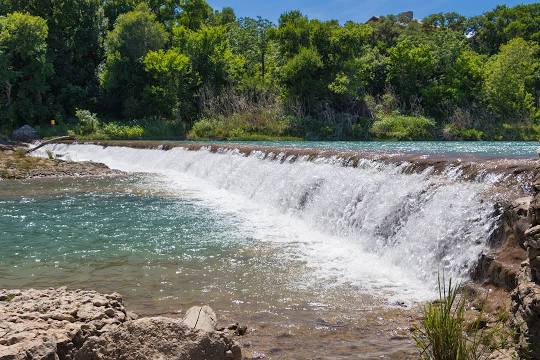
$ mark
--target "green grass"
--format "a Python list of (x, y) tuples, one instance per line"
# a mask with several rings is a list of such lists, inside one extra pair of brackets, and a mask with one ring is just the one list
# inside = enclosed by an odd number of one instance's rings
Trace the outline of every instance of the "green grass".
[(272, 110), (261, 110), (241, 113), (235, 113), (228, 116), (218, 115), (211, 118), (204, 118), (196, 122), (188, 134), (188, 138), (194, 140), (210, 139), (263, 141), (268, 140), (298, 140), (301, 138), (289, 136), (289, 131), (291, 126), (288, 118), (284, 117)]
[(434, 121), (425, 117), (419, 116), (411, 116), (392, 114), (383, 114), (374, 122), (370, 130), (370, 132), (375, 139), (386, 140), (427, 140), (434, 139), (436, 126)]
[(487, 329), (483, 312), (472, 321), (466, 321), (465, 315), (466, 309), (466, 294), (460, 292), (460, 287), (453, 285), (451, 280), (446, 284), (444, 277), (439, 279), (439, 300), (429, 303), (424, 307), (423, 320), (415, 329), (413, 336), (420, 353), (420, 359), (427, 360), (474, 360), (487, 359), (491, 352), (501, 348), (502, 341), (505, 337), (504, 332), (499, 329), (499, 321), (494, 328)]

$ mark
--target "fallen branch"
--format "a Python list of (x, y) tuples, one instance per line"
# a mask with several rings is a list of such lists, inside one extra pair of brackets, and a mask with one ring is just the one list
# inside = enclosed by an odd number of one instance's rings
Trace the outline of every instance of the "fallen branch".
[(52, 138), (54, 139), (47, 140), (32, 148), (27, 150), (26, 153), (27, 154), (28, 154), (48, 144), (60, 141), (72, 140), (76, 140), (77, 139), (73, 136), (61, 136), (63, 137)]

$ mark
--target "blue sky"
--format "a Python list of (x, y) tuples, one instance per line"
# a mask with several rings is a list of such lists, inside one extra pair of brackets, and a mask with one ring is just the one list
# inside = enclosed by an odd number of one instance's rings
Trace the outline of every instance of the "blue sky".
[(233, 7), (238, 17), (248, 16), (252, 17), (261, 16), (275, 22), (284, 11), (298, 9), (311, 18), (327, 19), (337, 19), (341, 22), (348, 20), (362, 22), (374, 15), (396, 14), (404, 11), (413, 10), (416, 18), (422, 18), (433, 13), (454, 11), (467, 16), (477, 15), (493, 8), (499, 4), (513, 5), (537, 2), (532, 0), (443, 0), (323, 0), (207, 0), (214, 9), (220, 9), (226, 6)]

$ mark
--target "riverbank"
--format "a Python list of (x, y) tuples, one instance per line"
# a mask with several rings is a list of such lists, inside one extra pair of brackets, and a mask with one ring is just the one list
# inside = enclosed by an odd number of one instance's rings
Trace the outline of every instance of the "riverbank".
[(0, 289), (0, 360), (45, 359), (104, 360), (156, 359), (231, 360), (242, 360), (241, 349), (235, 338), (246, 333), (245, 329), (240, 326), (217, 329), (217, 317), (210, 307), (195, 307), (186, 311), (183, 318), (153, 317), (142, 318), (125, 308), (122, 297), (118, 293), (102, 294), (94, 291), (58, 289), (49, 288), (45, 290), (10, 290)]
[(39, 178), (62, 177), (99, 176), (110, 176), (123, 174), (123, 172), (110, 169), (103, 164), (92, 162), (73, 162), (56, 159), (51, 153), (50, 158), (40, 158), (27, 155), (25, 147), (6, 147), (0, 150), (0, 179), (24, 179)]

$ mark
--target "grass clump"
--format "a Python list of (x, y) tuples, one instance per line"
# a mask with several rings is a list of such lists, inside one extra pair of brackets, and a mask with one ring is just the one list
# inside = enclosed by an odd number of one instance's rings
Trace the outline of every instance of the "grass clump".
[(424, 316), (422, 322), (415, 329), (413, 336), (420, 353), (420, 359), (427, 360), (474, 360), (487, 359), (490, 353), (500, 348), (500, 329), (494, 328), (487, 330), (483, 314), (477, 317), (472, 323), (467, 321), (465, 316), (466, 310), (466, 296), (459, 293), (459, 286), (453, 285), (451, 279), (447, 286), (444, 278), (439, 278), (439, 300), (428, 304), (424, 307)]
[(297, 140), (299, 139), (287, 135), (291, 125), (288, 118), (276, 116), (272, 111), (258, 111), (256, 112), (236, 113), (229, 115), (219, 115), (202, 119), (195, 123), (187, 137), (191, 139), (209, 139), (244, 140)]
[(386, 140), (426, 140), (433, 139), (436, 125), (434, 121), (422, 116), (411, 116), (395, 114), (381, 114), (373, 124), (370, 130), (371, 134), (377, 139)]

